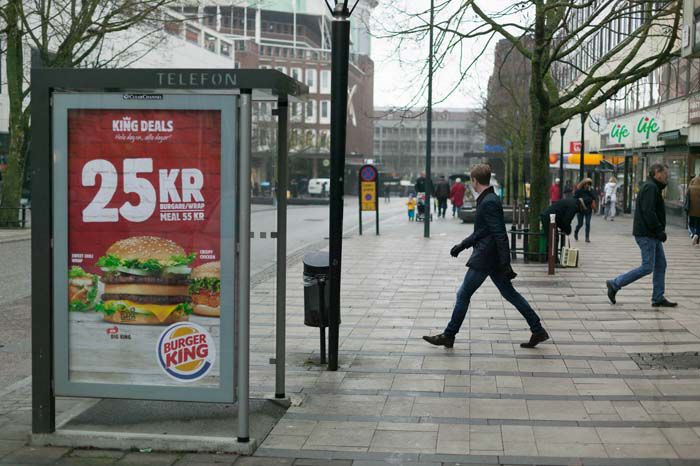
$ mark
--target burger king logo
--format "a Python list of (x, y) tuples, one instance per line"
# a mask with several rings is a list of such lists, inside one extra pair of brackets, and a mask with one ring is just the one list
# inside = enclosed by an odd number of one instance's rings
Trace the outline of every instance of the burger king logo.
[(188, 322), (180, 322), (172, 325), (163, 331), (159, 339), (156, 351), (159, 364), (166, 374), (176, 380), (184, 382), (192, 382), (200, 379), (208, 373), (213, 366), (216, 351), (213, 338), (202, 326)]

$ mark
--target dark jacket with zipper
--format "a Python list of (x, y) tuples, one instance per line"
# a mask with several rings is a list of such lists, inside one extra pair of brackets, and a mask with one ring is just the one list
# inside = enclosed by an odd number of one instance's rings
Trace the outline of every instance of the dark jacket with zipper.
[(503, 210), (500, 198), (495, 193), (493, 187), (488, 187), (478, 196), (474, 226), (474, 232), (462, 241), (461, 245), (464, 249), (473, 248), (473, 252), (466, 265), (477, 270), (489, 272), (506, 268), (510, 263), (510, 252), (508, 238), (505, 225)]
[(665, 232), (666, 223), (665, 204), (661, 194), (666, 185), (657, 181), (653, 178), (649, 177), (642, 185), (637, 195), (633, 225), (633, 236), (639, 236), (660, 239), (661, 234)]
[(549, 214), (555, 214), (556, 224), (557, 226), (564, 234), (569, 235), (572, 229), (571, 224), (575, 216), (580, 210), (580, 201), (576, 198), (568, 198), (555, 202), (542, 212), (540, 217), (546, 232), (550, 221)]

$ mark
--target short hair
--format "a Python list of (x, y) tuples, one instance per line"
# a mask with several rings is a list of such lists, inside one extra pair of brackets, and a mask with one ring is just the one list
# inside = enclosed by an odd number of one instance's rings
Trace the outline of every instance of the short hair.
[(649, 170), (648, 175), (653, 178), (656, 174), (665, 170), (669, 167), (668, 166), (664, 164), (660, 163), (653, 163), (649, 168)]
[(491, 178), (491, 167), (487, 164), (478, 164), (472, 167), (470, 174), (471, 179), (475, 179), (479, 184), (484, 185), (489, 185)]

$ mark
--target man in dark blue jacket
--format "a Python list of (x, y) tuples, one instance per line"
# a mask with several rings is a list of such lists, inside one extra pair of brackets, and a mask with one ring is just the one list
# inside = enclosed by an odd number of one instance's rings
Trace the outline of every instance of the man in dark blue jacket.
[(652, 301), (652, 307), (674, 307), (678, 304), (667, 300), (664, 294), (665, 290), (665, 273), (667, 264), (662, 243), (666, 241), (667, 237), (665, 230), (666, 225), (665, 204), (661, 193), (667, 184), (668, 172), (666, 165), (656, 163), (649, 168), (649, 177), (639, 190), (636, 202), (633, 224), (633, 235), (641, 251), (642, 263), (639, 267), (606, 282), (608, 298), (612, 304), (616, 304), (616, 294), (620, 289), (651, 273), (653, 286)]
[(550, 337), (541, 325), (539, 317), (526, 300), (514, 288), (511, 281), (517, 276), (510, 264), (510, 251), (501, 201), (490, 185), (491, 170), (488, 165), (480, 164), (471, 169), (471, 180), (475, 191), (479, 193), (473, 233), (451, 249), (450, 254), (456, 258), (462, 251), (471, 247), (473, 251), (467, 265), (468, 269), (463, 283), (457, 293), (457, 297), (451, 320), (442, 334), (422, 337), (428, 342), (437, 346), (453, 347), (455, 336), (459, 331), (467, 312), (471, 297), (483, 283), (487, 277), (491, 279), (504, 298), (516, 307), (526, 320), (532, 333), (530, 340), (519, 345), (524, 348), (533, 348)]

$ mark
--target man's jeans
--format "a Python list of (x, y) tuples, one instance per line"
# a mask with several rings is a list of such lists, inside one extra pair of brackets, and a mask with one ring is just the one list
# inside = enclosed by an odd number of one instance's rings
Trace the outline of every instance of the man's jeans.
[(663, 246), (661, 241), (649, 237), (635, 236), (635, 239), (641, 251), (642, 263), (639, 267), (623, 274), (613, 280), (614, 289), (618, 290), (649, 274), (653, 273), (652, 283), (653, 287), (652, 302), (656, 303), (662, 301), (664, 297), (666, 262)]
[(444, 332), (445, 335), (453, 337), (458, 333), (461, 326), (467, 313), (471, 296), (475, 293), (485, 280), (489, 276), (504, 298), (513, 305), (523, 316), (526, 320), (532, 332), (535, 333), (543, 331), (539, 317), (529, 304), (514, 288), (511, 282), (500, 272), (490, 272), (481, 271), (470, 268), (466, 274), (463, 283), (457, 293), (456, 301), (451, 320)]

